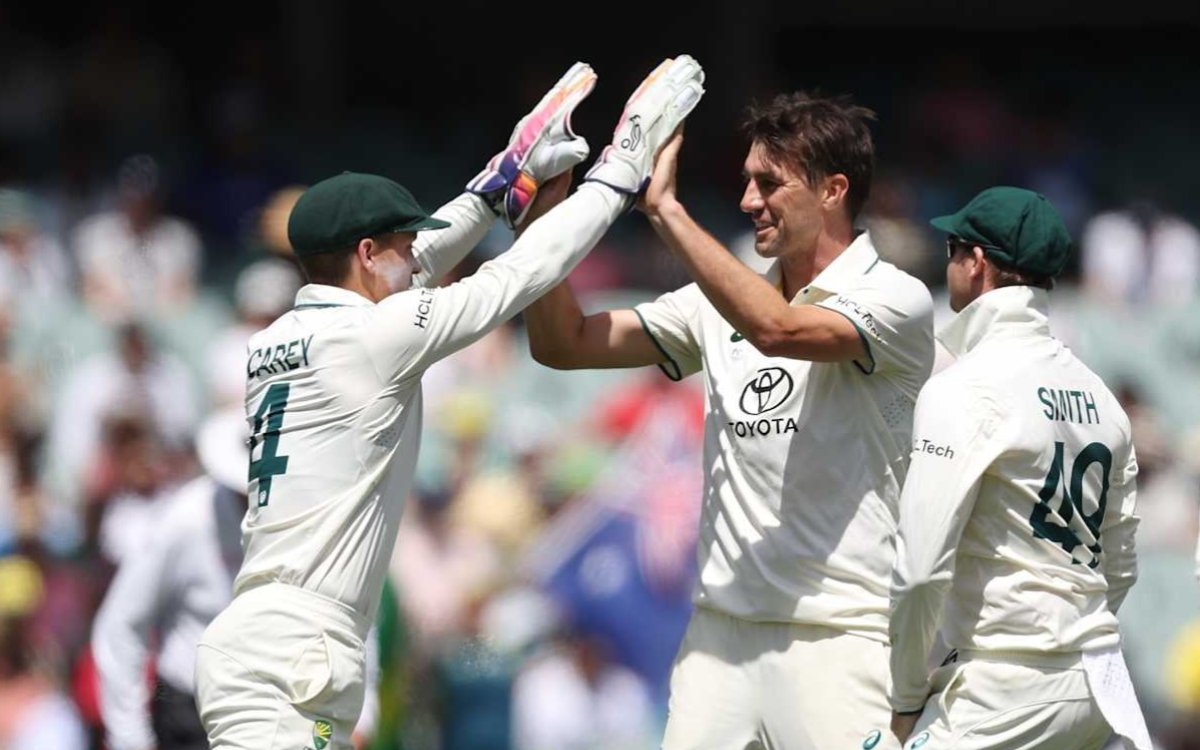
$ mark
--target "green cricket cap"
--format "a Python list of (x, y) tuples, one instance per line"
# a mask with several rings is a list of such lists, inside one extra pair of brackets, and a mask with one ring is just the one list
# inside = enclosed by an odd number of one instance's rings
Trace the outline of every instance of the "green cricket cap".
[(989, 188), (981, 192), (956, 213), (932, 219), (930, 223), (938, 229), (982, 247), (985, 254), (1002, 264), (1031, 274), (1054, 277), (1062, 271), (1073, 248), (1069, 233), (1059, 214), (1045, 197), (1033, 191), (1012, 187), (1001, 186)]
[(302, 194), (293, 207), (288, 220), (288, 238), (298, 257), (337, 251), (350, 247), (362, 238), (393, 232), (405, 232), (447, 228), (449, 223), (432, 217), (420, 206), (410, 192), (398, 183), (379, 175), (345, 172), (312, 185)]

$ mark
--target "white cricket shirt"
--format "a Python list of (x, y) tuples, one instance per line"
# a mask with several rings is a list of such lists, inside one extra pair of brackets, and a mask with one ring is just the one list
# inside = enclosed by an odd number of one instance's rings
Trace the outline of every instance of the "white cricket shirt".
[(242, 498), (205, 476), (188, 482), (166, 501), (138, 548), (123, 560), (98, 612), (91, 640), (99, 675), (102, 714), (110, 748), (114, 750), (142, 750), (156, 745), (151, 725), (145, 668), (151, 655), (151, 641), (156, 631), (160, 642), (155, 659), (158, 677), (177, 690), (191, 694), (194, 681), (196, 646), (206, 626), (230, 601), (234, 576), (242, 559), (239, 528), (246, 507)]
[[(749, 620), (815, 623), (885, 641), (898, 497), (907, 466), (913, 408), (919, 389), (929, 376), (934, 356), (931, 295), (922, 283), (880, 259), (865, 232), (791, 301), (792, 305), (815, 304), (842, 314), (857, 326), (869, 353), (863, 361), (824, 363), (763, 355), (720, 315), (694, 283), (636, 308), (644, 326), (670, 360), (663, 368), (674, 380), (703, 369), (706, 395), (705, 474), (698, 556), (700, 572), (694, 603)], [(766, 276), (778, 279), (777, 265)]]
[[(376, 304), (345, 288), (309, 284), (298, 291), (295, 308), (252, 337), (248, 346), (246, 410), (251, 427), (250, 507), (243, 525), (245, 559), (235, 584), (235, 597), (271, 581), (294, 585), (347, 604), (373, 621), (405, 500), (411, 487), (421, 434), (421, 376), (429, 366), (500, 325), (565, 278), (622, 211), (622, 197), (607, 187), (590, 181), (529, 228), (507, 253), (482, 265), (474, 275), (442, 288), (423, 286), (397, 293)], [(448, 229), (420, 233), (416, 255), (423, 271), (416, 283), (425, 285), (456, 264), (483, 235), (494, 216), (480, 198), (466, 194), (434, 214), (452, 224)]]
[(926, 661), (945, 604), (943, 635), (951, 648), (992, 651), (1067, 652), (1117, 645), (1119, 638), (1115, 612), (1137, 575), (1134, 545), (1135, 458), (1128, 418), (1105, 384), (1049, 332), (1046, 292), (1028, 287), (1007, 287), (985, 293), (961, 311), (938, 337), (959, 360), (931, 379), (920, 394), (915, 417), (910, 471), (903, 490), (891, 629), (894, 709), (918, 711), (928, 695)]

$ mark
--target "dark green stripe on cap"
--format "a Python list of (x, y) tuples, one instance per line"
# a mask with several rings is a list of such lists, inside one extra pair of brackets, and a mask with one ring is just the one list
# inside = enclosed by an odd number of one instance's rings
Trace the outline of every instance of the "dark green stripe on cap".
[(379, 175), (345, 172), (315, 184), (303, 193), (293, 208), (288, 221), (288, 238), (297, 255), (304, 256), (336, 251), (348, 248), (363, 238), (388, 233), (441, 229), (450, 226), (448, 222), (433, 218), (420, 206), (410, 192), (398, 183)]

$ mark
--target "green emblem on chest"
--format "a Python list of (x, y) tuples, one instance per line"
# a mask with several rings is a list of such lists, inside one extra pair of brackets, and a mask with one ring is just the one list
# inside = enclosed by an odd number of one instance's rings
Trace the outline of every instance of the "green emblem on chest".
[(312, 737), (315, 750), (324, 750), (328, 745), (332, 737), (333, 729), (330, 722), (322, 720), (317, 720), (314, 724)]

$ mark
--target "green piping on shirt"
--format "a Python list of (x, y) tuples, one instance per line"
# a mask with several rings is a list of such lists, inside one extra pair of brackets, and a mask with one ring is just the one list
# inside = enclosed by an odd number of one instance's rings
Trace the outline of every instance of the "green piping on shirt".
[(308, 303), (294, 306), (292, 310), (309, 309), (316, 309), (338, 307), (348, 306), (348, 305), (337, 303)]
[(675, 373), (673, 374), (669, 371), (664, 363), (658, 363), (657, 365), (670, 380), (677, 382), (681, 381), (683, 377), (681, 367), (670, 355), (658, 341), (651, 331), (647, 323), (641, 313), (635, 307), (634, 311), (638, 318), (642, 327), (654, 345), (667, 360), (667, 364), (669, 364), (675, 368)]
[(858, 323), (848, 315), (842, 311), (821, 305), (823, 309), (829, 310), (845, 317), (855, 328), (858, 333), (870, 360), (870, 370), (864, 368), (860, 362), (856, 359), (851, 360), (856, 367), (866, 375), (872, 375), (876, 368), (876, 361), (872, 352), (868, 337)]

